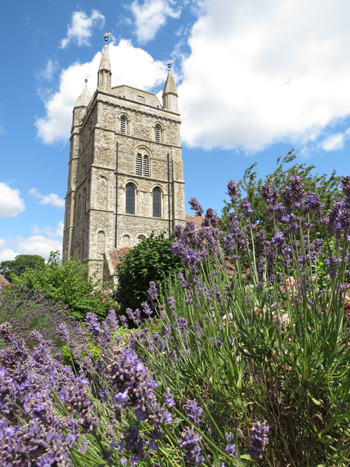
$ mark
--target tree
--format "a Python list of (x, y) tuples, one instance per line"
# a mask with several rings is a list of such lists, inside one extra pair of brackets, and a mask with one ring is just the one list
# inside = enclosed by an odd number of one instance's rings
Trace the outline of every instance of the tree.
[[(273, 225), (269, 222), (266, 208), (266, 204), (262, 196), (261, 188), (264, 184), (268, 184), (275, 189), (279, 189), (280, 193), (288, 185), (291, 176), (300, 176), (305, 185), (305, 191), (311, 191), (319, 196), (322, 208), (324, 214), (328, 213), (333, 205), (334, 199), (344, 197), (340, 186), (341, 176), (337, 176), (334, 169), (329, 177), (327, 174), (320, 175), (311, 173), (316, 166), (313, 165), (306, 167), (305, 164), (296, 164), (286, 169), (285, 164), (289, 164), (295, 160), (296, 156), (293, 149), (281, 160), (281, 156), (277, 160), (277, 167), (275, 171), (267, 175), (264, 180), (261, 179), (257, 180), (257, 174), (254, 170), (258, 162), (254, 162), (245, 172), (243, 178), (238, 185), (242, 192), (239, 200), (234, 206), (225, 201), (226, 205), (223, 209), (223, 214), (220, 227), (224, 230), (228, 229), (229, 220), (228, 213), (231, 208), (234, 208), (236, 212), (241, 213), (241, 202), (245, 200), (250, 201), (253, 212), (250, 221), (253, 223), (258, 223), (262, 228), (266, 229), (269, 236), (272, 233)], [(316, 232), (316, 236), (323, 236), (325, 227), (322, 224)]]
[(123, 260), (117, 267), (118, 282), (119, 286), (116, 294), (117, 300), (123, 312), (127, 308), (135, 309), (140, 307), (142, 301), (146, 300), (150, 281), (154, 281), (159, 287), (171, 272), (179, 272), (183, 271), (183, 266), (180, 258), (173, 255), (171, 247), (175, 240), (174, 235), (167, 239), (163, 233), (156, 237), (153, 232), (150, 236), (142, 241), (135, 247), (126, 254)]
[(36, 271), (41, 270), (45, 265), (45, 259), (38, 255), (16, 255), (15, 260), (9, 261), (3, 261), (0, 265), (0, 274), (4, 277), (10, 282), (13, 282), (12, 275), (19, 276), (24, 273), (26, 269), (30, 268)]

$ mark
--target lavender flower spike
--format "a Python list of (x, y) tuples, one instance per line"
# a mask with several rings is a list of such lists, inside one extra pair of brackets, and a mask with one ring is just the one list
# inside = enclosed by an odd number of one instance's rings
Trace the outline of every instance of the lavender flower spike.
[(170, 389), (168, 386), (166, 389), (166, 395), (165, 404), (169, 407), (171, 407), (175, 405), (174, 399), (174, 395), (172, 393), (171, 395)]
[(190, 400), (186, 405), (185, 407), (188, 417), (195, 425), (199, 425), (201, 423), (200, 416), (203, 412), (203, 409), (199, 406), (198, 405), (196, 400)]
[(257, 421), (253, 426), (250, 431), (249, 437), (252, 443), (251, 449), (250, 449), (249, 453), (253, 458), (257, 457), (258, 459), (262, 458), (262, 453), (265, 446), (269, 441), (267, 437), (270, 427), (264, 423)]
[(203, 208), (200, 204), (198, 200), (195, 198), (191, 198), (189, 201), (190, 206), (191, 204), (191, 209), (195, 210), (196, 216), (201, 216), (204, 212)]

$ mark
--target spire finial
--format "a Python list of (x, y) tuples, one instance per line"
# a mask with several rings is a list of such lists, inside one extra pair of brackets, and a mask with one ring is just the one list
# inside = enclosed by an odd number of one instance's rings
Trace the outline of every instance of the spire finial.
[(85, 77), (84, 81), (87, 86), (88, 80), (90, 77), (89, 75)]
[(110, 37), (111, 33), (105, 33), (104, 35), (105, 45), (106, 43), (106, 46), (109, 39), (109, 35)]
[(170, 71), (172, 64), (174, 61), (175, 60), (168, 60), (167, 65), (169, 71)]

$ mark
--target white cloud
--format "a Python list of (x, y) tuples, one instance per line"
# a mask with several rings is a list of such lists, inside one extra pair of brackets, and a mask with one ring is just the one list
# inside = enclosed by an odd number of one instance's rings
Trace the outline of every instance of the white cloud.
[(0, 182), (0, 217), (4, 217), (8, 218), (15, 217), (19, 214), (25, 210), (25, 205), (23, 199), (20, 198), (20, 191), (17, 189), (10, 188), (7, 184)]
[[(83, 90), (84, 78), (90, 74), (92, 78), (88, 84), (90, 93), (93, 94), (96, 88), (96, 82), (93, 77), (97, 77), (98, 68), (101, 58), (101, 52), (97, 52), (91, 62), (83, 63), (76, 63), (61, 72), (59, 91), (53, 95), (45, 102), (46, 117), (36, 119), (36, 126), (38, 130), (38, 137), (42, 139), (44, 143), (49, 144), (59, 141), (68, 141), (72, 120), (72, 110), (77, 99)], [(118, 45), (110, 44), (109, 49), (112, 71), (112, 86), (127, 84), (139, 88), (148, 90), (164, 81), (166, 76), (166, 71), (162, 62), (156, 61), (146, 52), (140, 48), (133, 47), (132, 42), (122, 39)]]
[(235, 148), (241, 148), (246, 151), (258, 151), (277, 141), (306, 143), (311, 139), (318, 138), (325, 127), (350, 114), (350, 56), (348, 52), (350, 33), (347, 19), (350, 15), (350, 3), (337, 0), (330, 2), (326, 0), (286, 0), (282, 2), (275, 0), (235, 2), (228, 0), (205, 0), (202, 4), (202, 15), (193, 27), (189, 43), (191, 55), (183, 61), (183, 83), (178, 87), (180, 108), (182, 115), (182, 137), (189, 146)]
[(65, 202), (63, 198), (61, 198), (56, 194), (50, 193), (52, 194), (46, 195), (42, 195), (42, 194), (38, 192), (36, 188), (32, 188), (29, 190), (29, 194), (39, 199), (41, 199), (40, 200), (39, 204), (48, 205), (50, 205), (63, 208), (65, 207)]
[(33, 234), (28, 237), (19, 236), (15, 238), (3, 239), (5, 238), (0, 238), (0, 262), (14, 259), (16, 255), (22, 254), (39, 255), (43, 257), (47, 260), (49, 257), (51, 251), (62, 251), (63, 231), (64, 225), (62, 221), (60, 221), (56, 228), (49, 226), (45, 226), (41, 229), (36, 225), (32, 225), (31, 232)]
[(137, 38), (141, 43), (145, 43), (150, 40), (153, 39), (160, 28), (165, 25), (168, 17), (179, 18), (181, 13), (181, 8), (173, 9), (171, 5), (175, 2), (168, 0), (145, 0), (143, 4), (141, 5), (135, 0), (130, 7), (135, 20)]
[(7, 261), (14, 260), (15, 257), (17, 253), (8, 248), (7, 242), (2, 238), (0, 238), (0, 263), (3, 261)]
[(333, 151), (343, 149), (344, 145), (344, 134), (340, 133), (336, 134), (334, 134), (329, 136), (324, 140), (321, 142), (319, 146), (325, 151)]
[(31, 230), (32, 230), (33, 235), (37, 235), (42, 234), (46, 235), (48, 238), (53, 239), (60, 240), (62, 243), (63, 237), (63, 231), (64, 225), (62, 221), (60, 221), (55, 231), (52, 226), (44, 226), (43, 228), (39, 228), (37, 225), (33, 225)]
[(55, 251), (59, 250), (61, 253), (62, 247), (62, 242), (55, 239), (46, 237), (42, 235), (34, 235), (26, 238), (20, 237), (16, 238), (17, 249), (20, 253), (17, 254), (23, 254), (38, 255), (48, 259), (51, 251)]
[(105, 18), (100, 12), (96, 10), (92, 10), (92, 14), (89, 18), (84, 11), (79, 11), (73, 12), (72, 17), (72, 21), (71, 25), (68, 25), (67, 37), (61, 40), (60, 45), (62, 49), (66, 48), (70, 42), (74, 42), (80, 46), (90, 46), (89, 40), (92, 35), (92, 29), (97, 28), (101, 29), (105, 23)]
[(39, 71), (37, 77), (44, 80), (51, 81), (53, 77), (54, 73), (58, 68), (58, 60), (56, 60), (48, 59), (45, 68)]

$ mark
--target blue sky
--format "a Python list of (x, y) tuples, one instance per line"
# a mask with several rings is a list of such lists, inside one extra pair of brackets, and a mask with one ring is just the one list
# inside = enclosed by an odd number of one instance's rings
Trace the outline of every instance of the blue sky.
[(341, 0), (208, 0), (84, 1), (74, 4), (67, 0), (2, 2), (0, 18), (0, 41), (3, 66), (0, 81), (0, 260), (12, 259), (17, 253), (39, 254), (47, 258), (51, 250), (61, 249), (65, 198), (68, 171), (69, 139), (72, 108), (84, 85), (84, 77), (90, 76), (88, 85), (91, 93), (95, 91), (97, 69), (103, 44), (103, 33), (111, 31), (110, 53), (113, 76), (112, 85), (127, 84), (160, 93), (167, 73), (166, 60), (174, 59), (173, 73), (177, 82), (181, 116), (186, 202), (195, 195), (205, 207), (221, 210), (227, 179), (241, 179), (246, 168), (257, 160), (258, 175), (263, 176), (274, 169), (278, 157), (295, 148), (298, 162), (316, 165), (316, 172), (330, 174), (333, 168), (341, 175), (350, 174), (348, 154), (350, 142), (350, 28), (350, 4)]

